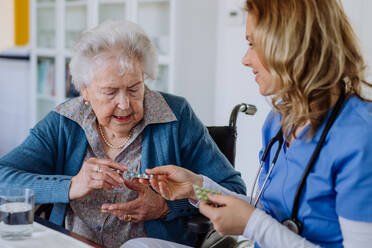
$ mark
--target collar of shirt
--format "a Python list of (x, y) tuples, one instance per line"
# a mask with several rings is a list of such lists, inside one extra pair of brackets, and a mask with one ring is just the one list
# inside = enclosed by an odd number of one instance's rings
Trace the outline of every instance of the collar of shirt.
[[(92, 109), (90, 104), (85, 104), (82, 96), (74, 98), (56, 107), (54, 111), (69, 119), (70, 119), (80, 125), (84, 131), (91, 147), (95, 151), (102, 150), (100, 146), (100, 142), (95, 142), (99, 137), (96, 122), (96, 117)], [(168, 123), (178, 120), (162, 95), (158, 91), (153, 91), (146, 86), (145, 85), (144, 100), (144, 116), (142, 121), (138, 123), (135, 129), (131, 140), (135, 139), (144, 129), (147, 126), (151, 124)]]

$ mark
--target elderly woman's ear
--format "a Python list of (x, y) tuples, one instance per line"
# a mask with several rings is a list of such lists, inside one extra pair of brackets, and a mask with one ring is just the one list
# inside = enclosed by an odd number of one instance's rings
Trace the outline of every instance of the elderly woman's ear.
[(81, 95), (82, 95), (84, 99), (84, 103), (87, 105), (89, 102), (88, 94), (87, 89), (87, 88), (84, 84), (82, 87), (81, 85), (80, 92), (81, 90)]

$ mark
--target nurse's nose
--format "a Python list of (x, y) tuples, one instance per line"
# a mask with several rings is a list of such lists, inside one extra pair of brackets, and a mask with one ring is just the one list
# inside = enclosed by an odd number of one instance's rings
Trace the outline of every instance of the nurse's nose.
[(251, 59), (251, 49), (248, 49), (242, 58), (242, 64), (245, 66), (250, 67), (252, 66)]

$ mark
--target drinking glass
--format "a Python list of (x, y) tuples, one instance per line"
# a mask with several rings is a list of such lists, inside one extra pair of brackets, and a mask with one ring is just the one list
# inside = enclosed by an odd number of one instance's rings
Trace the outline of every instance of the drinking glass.
[(18, 240), (25, 239), (31, 237), (32, 233), (32, 229), (34, 216), (34, 191), (30, 189), (24, 188), (5, 188), (0, 190), (0, 238), (7, 240)]

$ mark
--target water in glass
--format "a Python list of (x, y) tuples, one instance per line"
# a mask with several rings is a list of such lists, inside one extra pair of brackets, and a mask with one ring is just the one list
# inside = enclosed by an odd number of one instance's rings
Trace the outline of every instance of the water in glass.
[(13, 189), (11, 190), (0, 190), (0, 234), (1, 238), (8, 240), (18, 240), (27, 238), (32, 236), (33, 216), (34, 218), (33, 211), (34, 201), (33, 196), (33, 192), (28, 189)]

